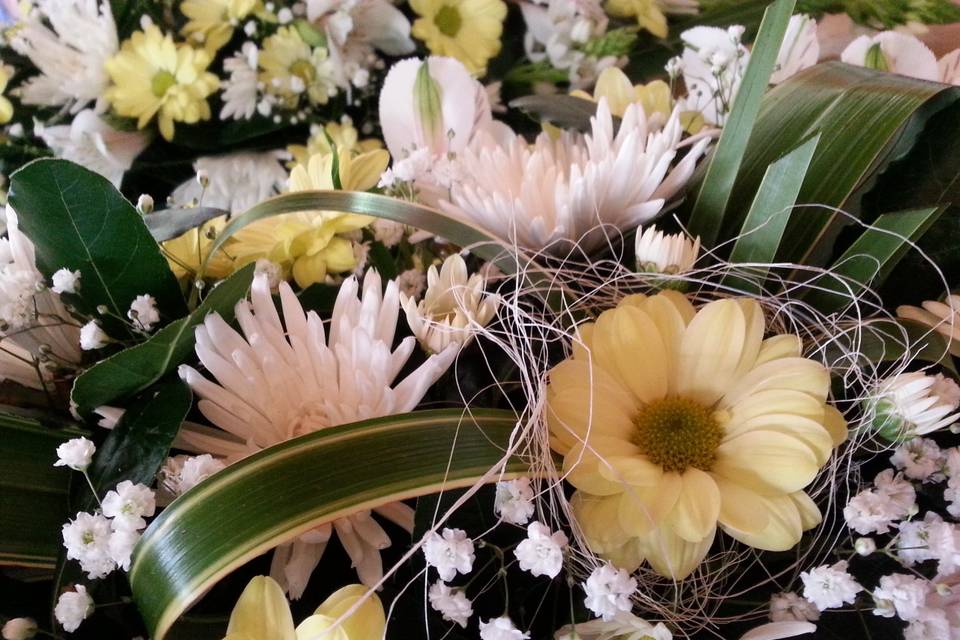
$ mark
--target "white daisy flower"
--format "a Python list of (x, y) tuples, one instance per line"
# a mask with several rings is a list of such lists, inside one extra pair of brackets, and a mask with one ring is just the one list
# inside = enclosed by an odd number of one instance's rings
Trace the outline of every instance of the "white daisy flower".
[(258, 82), (258, 64), (259, 50), (254, 43), (248, 41), (243, 44), (240, 51), (225, 59), (223, 64), (224, 72), (229, 75), (222, 80), (222, 99), (224, 104), (220, 114), (220, 120), (226, 120), (230, 118), (237, 120), (252, 118), (256, 111), (260, 94)]
[(960, 389), (954, 381), (946, 378), (942, 374), (928, 375), (918, 371), (896, 375), (880, 382), (867, 403), (874, 415), (873, 426), (883, 438), (894, 441), (923, 435), (939, 430), (952, 424), (960, 418)]
[(699, 237), (692, 241), (684, 233), (666, 234), (652, 225), (643, 230), (638, 228), (635, 243), (636, 262), (638, 271), (668, 274), (677, 274), (691, 271), (699, 255), (700, 243)]

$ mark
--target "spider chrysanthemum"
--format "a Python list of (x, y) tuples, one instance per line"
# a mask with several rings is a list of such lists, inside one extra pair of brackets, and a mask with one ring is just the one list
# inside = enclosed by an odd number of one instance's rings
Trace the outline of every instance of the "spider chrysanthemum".
[(820, 523), (820, 511), (804, 491), (847, 435), (842, 415), (827, 403), (830, 375), (821, 364), (802, 357), (799, 337), (786, 334), (764, 338), (765, 320), (759, 303), (746, 299), (719, 299), (697, 310), (681, 293), (664, 292), (654, 296), (631, 296), (582, 327), (572, 356), (549, 373), (547, 420), (553, 449), (564, 456), (564, 476), (577, 489), (572, 499), (574, 513), (590, 548), (625, 568), (634, 569), (645, 560), (660, 574), (681, 578), (691, 573), (709, 552), (718, 527), (740, 542), (765, 550), (787, 550), (799, 542), (802, 532)]

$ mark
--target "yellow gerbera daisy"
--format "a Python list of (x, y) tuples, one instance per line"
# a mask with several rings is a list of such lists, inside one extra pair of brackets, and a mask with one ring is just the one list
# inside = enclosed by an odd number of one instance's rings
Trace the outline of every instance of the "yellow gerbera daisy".
[(831, 377), (823, 365), (802, 357), (799, 337), (785, 334), (764, 338), (765, 321), (760, 305), (751, 299), (719, 299), (696, 310), (682, 294), (669, 291), (651, 297), (631, 296), (580, 329), (573, 356), (550, 371), (547, 417), (552, 448), (564, 456), (563, 468), (568, 481), (577, 489), (572, 499), (574, 512), (593, 551), (632, 571), (645, 560), (659, 573), (679, 579), (691, 573), (710, 550), (718, 526), (738, 541), (760, 549), (782, 551), (797, 545), (803, 531), (820, 523), (820, 511), (804, 491), (848, 432), (842, 415), (826, 402)]
[[(226, 216), (221, 216), (213, 219), (196, 228), (187, 231), (179, 237), (163, 242), (162, 247), (171, 269), (178, 278), (196, 275), (210, 251), (211, 246), (214, 240), (226, 224)], [(232, 261), (224, 254), (220, 252), (207, 264), (204, 275), (211, 278), (220, 279), (229, 275), (232, 271)]]
[(333, 66), (324, 47), (312, 47), (302, 39), (297, 30), (291, 27), (282, 27), (276, 33), (265, 40), (258, 61), (261, 71), (259, 78), (267, 92), (280, 98), (286, 108), (295, 108), (302, 93), (306, 93), (313, 104), (325, 104), (331, 96), (336, 94), (336, 86), (333, 79)]
[(3, 95), (6, 89), (8, 83), (13, 74), (13, 70), (9, 67), (0, 63), (0, 124), (6, 124), (12, 119), (14, 111), (13, 105), (8, 98)]
[(506, 4), (501, 0), (411, 0), (410, 6), (420, 17), (414, 22), (411, 33), (417, 38), (425, 42), (429, 50), (436, 55), (453, 57), (463, 63), (471, 73), (477, 76), (484, 76), (488, 61), (500, 51), (503, 24), (507, 11)]
[[(237, 233), (228, 244), (227, 253), (235, 258), (237, 267), (264, 258), (271, 260), (293, 276), (299, 286), (304, 287), (323, 281), (328, 273), (341, 273), (353, 270), (356, 264), (352, 240), (341, 235), (358, 230), (370, 224), (375, 218), (345, 213), (313, 211), (287, 214), (265, 219), (252, 224)], [(343, 190), (366, 191), (375, 186), (389, 161), (389, 154), (384, 150), (376, 150), (353, 156), (345, 149), (338, 149), (339, 179)], [(290, 192), (334, 189), (332, 175), (334, 154), (313, 155), (307, 164), (295, 166), (290, 175)]]
[(212, 114), (206, 98), (220, 86), (218, 78), (206, 70), (212, 60), (208, 53), (185, 45), (176, 45), (169, 35), (165, 35), (153, 24), (142, 31), (136, 32), (122, 44), (121, 49), (116, 55), (106, 61), (105, 67), (113, 83), (104, 94), (118, 115), (138, 118), (138, 128), (144, 128), (156, 115), (161, 133), (167, 141), (174, 137), (174, 122), (194, 123), (209, 119)]
[(625, 18), (635, 17), (639, 26), (659, 38), (665, 38), (668, 34), (667, 19), (656, 0), (607, 0), (605, 7), (608, 13), (614, 17)]
[(188, 21), (181, 30), (182, 34), (205, 48), (212, 56), (232, 38), (235, 27), (244, 19), (253, 12), (257, 4), (257, 0), (184, 0), (180, 5), (181, 11)]

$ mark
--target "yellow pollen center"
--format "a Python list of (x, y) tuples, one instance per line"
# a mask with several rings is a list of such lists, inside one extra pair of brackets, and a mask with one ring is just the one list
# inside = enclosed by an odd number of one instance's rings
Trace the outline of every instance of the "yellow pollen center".
[(176, 82), (176, 77), (169, 71), (165, 70), (161, 70), (155, 73), (151, 81), (151, 92), (157, 97), (163, 97), (166, 93)]
[(696, 402), (683, 398), (666, 398), (649, 403), (641, 409), (634, 419), (635, 431), (632, 440), (652, 462), (669, 472), (683, 472), (690, 466), (706, 471), (711, 469), (716, 460), (716, 451), (723, 438), (723, 429), (710, 410)]
[(458, 8), (450, 5), (444, 5), (439, 9), (434, 18), (435, 24), (441, 33), (449, 37), (455, 37), (458, 33), (462, 25), (462, 17)]

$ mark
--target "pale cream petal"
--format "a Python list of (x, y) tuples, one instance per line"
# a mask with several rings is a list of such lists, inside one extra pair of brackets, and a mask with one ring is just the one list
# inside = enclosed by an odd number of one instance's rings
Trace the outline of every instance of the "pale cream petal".
[(663, 525), (641, 539), (641, 549), (646, 559), (657, 573), (679, 580), (688, 576), (699, 566), (709, 551), (715, 536), (715, 530), (711, 530), (700, 542), (689, 542), (678, 535), (667, 525)]
[(563, 471), (567, 481), (577, 488), (591, 494), (603, 496), (621, 493), (625, 490), (625, 483), (617, 479), (609, 468), (608, 456), (630, 452), (631, 444), (613, 439), (600, 437), (591, 437), (589, 445), (577, 445), (564, 456)]
[(640, 567), (644, 560), (643, 550), (642, 545), (639, 539), (634, 537), (630, 539), (621, 546), (605, 551), (601, 554), (603, 558), (609, 561), (617, 567), (626, 571), (632, 573)]
[(598, 319), (593, 337), (594, 361), (614, 376), (621, 385), (629, 389), (640, 402), (646, 403), (665, 397), (667, 390), (667, 353), (657, 326), (644, 311), (628, 305), (604, 312)]
[(619, 520), (621, 528), (628, 533), (636, 536), (645, 535), (662, 523), (674, 507), (679, 497), (682, 487), (680, 475), (674, 472), (664, 473), (659, 483), (651, 487), (627, 486), (619, 497)]
[(632, 455), (626, 455), (631, 452), (622, 449), (615, 455), (604, 455), (604, 464), (599, 464), (599, 472), (606, 479), (620, 485), (627, 484), (635, 486), (651, 486), (656, 484), (661, 480), (663, 472), (661, 467), (649, 461), (646, 457), (641, 455), (638, 448)]
[(665, 290), (656, 295), (667, 300), (677, 309), (684, 321), (688, 326), (696, 314), (696, 309), (685, 295), (677, 291), (671, 290)]
[(647, 298), (643, 308), (658, 329), (666, 351), (666, 373), (668, 385), (668, 394), (676, 394), (676, 371), (682, 339), (686, 328), (687, 322), (677, 306), (670, 297), (661, 294)]
[(824, 412), (823, 425), (830, 434), (835, 447), (839, 446), (847, 440), (848, 436), (848, 427), (846, 419), (840, 411), (831, 405), (827, 405)]
[(725, 428), (725, 440), (732, 439), (744, 434), (756, 431), (765, 431), (781, 433), (791, 436), (805, 443), (815, 455), (817, 466), (823, 466), (829, 458), (833, 450), (833, 441), (829, 433), (819, 422), (807, 417), (785, 413), (778, 414), (773, 413), (758, 416)]
[(680, 537), (690, 542), (698, 542), (715, 530), (721, 504), (721, 495), (716, 483), (708, 474), (691, 466), (681, 474), (682, 489), (675, 505), (666, 521)]
[(727, 299), (712, 302), (700, 309), (689, 325), (682, 339), (676, 382), (676, 389), (680, 395), (693, 399), (707, 406), (712, 405), (722, 397), (734, 380), (733, 376), (743, 354), (746, 327), (744, 316), (739, 304), (734, 300)]
[(640, 309), (645, 309), (646, 301), (650, 298), (644, 294), (632, 294), (622, 298), (618, 304), (618, 306), (631, 306)]
[(790, 494), (790, 496), (798, 510), (801, 520), (801, 526), (804, 531), (809, 530), (819, 525), (822, 521), (822, 515), (819, 508), (813, 500), (805, 492), (801, 491)]
[(765, 325), (765, 319), (762, 307), (756, 300), (742, 298), (737, 300), (743, 314), (745, 322), (745, 331), (743, 349), (740, 360), (734, 375), (737, 380), (756, 366), (756, 361), (761, 349)]
[(776, 359), (800, 357), (802, 350), (802, 342), (799, 337), (793, 334), (781, 334), (770, 337), (763, 341), (756, 363), (757, 366)]
[(802, 391), (824, 402), (829, 390), (830, 378), (828, 370), (820, 364), (804, 358), (781, 358), (757, 366), (734, 384), (726, 393), (721, 403), (722, 407), (728, 409), (737, 405), (747, 397), (764, 390), (775, 389)]
[(715, 474), (763, 494), (791, 493), (807, 486), (813, 479), (819, 469), (815, 455), (803, 441), (782, 433), (760, 430), (748, 432), (723, 442), (718, 448), (716, 461), (712, 470)]
[(571, 498), (571, 506), (575, 517), (591, 549), (598, 554), (619, 549), (630, 540), (630, 535), (622, 529), (619, 523), (619, 496), (597, 497), (578, 491)]
[(572, 357), (577, 360), (589, 361), (593, 343), (593, 333), (596, 323), (590, 322), (581, 325), (577, 327), (577, 336), (571, 345), (572, 351)]
[(614, 403), (604, 403), (596, 393), (592, 398), (586, 389), (565, 389), (563, 393), (549, 393), (546, 411), (547, 422), (551, 435), (563, 445), (561, 452), (586, 440), (594, 435), (612, 437), (616, 437), (622, 440), (629, 440), (635, 429), (631, 415), (625, 413)]
[(763, 500), (761, 496), (753, 491), (719, 476), (713, 475), (721, 495), (721, 507), (717, 518), (722, 526), (742, 531), (760, 533), (767, 525), (769, 515)]
[[(800, 391), (785, 389), (766, 389), (745, 397), (734, 406), (729, 408), (730, 416), (729, 425), (734, 425), (765, 414), (792, 414), (807, 417), (821, 423), (824, 416), (824, 403), (811, 395)], [(737, 427), (724, 425), (730, 431), (735, 431)]]
[(740, 530), (727, 526), (723, 527), (724, 531), (729, 535), (739, 541), (754, 548), (771, 551), (785, 551), (791, 549), (800, 541), (802, 534), (802, 527), (800, 514), (795, 503), (790, 496), (780, 496), (776, 497), (760, 497), (768, 514), (768, 520), (766, 526), (760, 532)]

